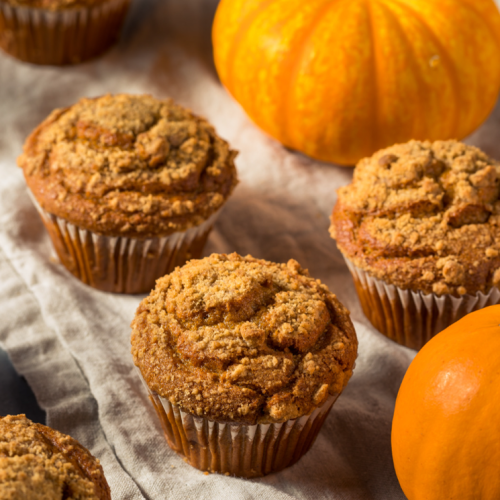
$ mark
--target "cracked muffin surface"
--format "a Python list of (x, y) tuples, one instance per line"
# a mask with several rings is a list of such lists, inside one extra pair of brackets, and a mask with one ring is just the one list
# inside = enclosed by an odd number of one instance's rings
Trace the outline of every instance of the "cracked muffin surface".
[(370, 158), (364, 159), (356, 166), (352, 183), (338, 190), (338, 199), (333, 211), (330, 232), (344, 256), (358, 267), (379, 279), (402, 288), (426, 293), (462, 295), (489, 291), (492, 287), (500, 285), (500, 163), (490, 158), (478, 148), (455, 141), (420, 142), (412, 141), (382, 150)]
[(0, 497), (4, 500), (14, 499), (37, 500), (111, 500), (110, 491), (99, 462), (87, 450), (71, 437), (60, 433), (43, 425), (32, 422), (23, 415), (0, 417)]
[(223, 422), (239, 422), (251, 424), (262, 422), (281, 422), (308, 414), (325, 402), (329, 395), (339, 395), (351, 377), (357, 350), (357, 338), (348, 312), (326, 286), (314, 279), (294, 259), (285, 264), (277, 264), (247, 256), (214, 254), (204, 259), (194, 260), (157, 281), (156, 289), (140, 304), (132, 324), (132, 354), (149, 388), (191, 414)]
[(117, 94), (82, 100), (68, 108), (55, 110), (30, 135), (18, 160), (30, 189), (43, 209), (80, 227), (105, 235), (144, 238), (164, 236), (198, 226), (221, 207), (237, 183), (234, 161), (236, 154), (216, 133), (208, 122), (169, 100), (158, 100), (148, 95)]

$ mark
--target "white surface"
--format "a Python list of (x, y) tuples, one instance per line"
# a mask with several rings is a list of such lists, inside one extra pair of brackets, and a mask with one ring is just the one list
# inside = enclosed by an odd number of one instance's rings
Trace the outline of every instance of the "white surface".
[[(391, 417), (399, 384), (414, 353), (393, 343), (369, 327), (360, 310), (349, 273), (327, 230), (336, 188), (350, 181), (351, 170), (319, 163), (287, 150), (258, 130), (220, 85), (212, 66), (209, 33), (216, 0), (142, 0), (136, 4), (122, 43), (97, 62), (64, 69), (32, 67), (0, 54), (0, 343), (9, 353), (18, 371), (26, 377), (42, 407), (48, 412), (48, 424), (75, 437), (101, 459), (114, 499), (330, 499), (404, 499), (394, 474), (390, 449)], [(110, 92), (147, 92), (159, 97), (170, 96), (208, 118), (240, 154), (236, 160), (241, 182), (218, 221), (204, 253), (235, 251), (281, 262), (293, 257), (326, 283), (352, 312), (361, 345), (355, 375), (331, 412), (312, 450), (294, 467), (262, 479), (250, 481), (197, 472), (167, 447), (153, 410), (133, 366), (129, 348), (130, 322), (141, 297), (99, 293), (80, 283), (52, 260), (49, 240), (28, 195), (15, 160), (29, 131), (54, 108), (69, 105), (79, 98)], [(471, 140), (500, 159), (498, 135), (500, 116), (499, 109)]]

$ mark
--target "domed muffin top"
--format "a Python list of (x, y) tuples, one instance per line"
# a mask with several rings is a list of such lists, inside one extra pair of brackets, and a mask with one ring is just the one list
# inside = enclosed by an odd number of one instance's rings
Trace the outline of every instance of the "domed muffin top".
[(72, 438), (40, 424), (33, 423), (23, 415), (0, 418), (0, 499), (21, 499), (30, 500), (34, 499), (69, 500), (107, 500), (111, 498), (109, 488), (98, 460), (93, 457), (88, 451)]
[(338, 200), (333, 212), (330, 231), (343, 254), (356, 265), (374, 276), (404, 289), (420, 290), (427, 293), (462, 295), (466, 293), (486, 292), (493, 286), (500, 285), (500, 163), (490, 158), (477, 148), (454, 141), (422, 142), (412, 141), (380, 151), (370, 158), (364, 159), (356, 166), (352, 183), (338, 190)]
[(81, 100), (72, 107), (55, 110), (28, 138), (18, 162), (23, 169), (26, 180), (35, 197), (44, 209), (81, 227), (110, 236), (147, 237), (166, 235), (198, 225), (219, 209), (231, 192), (237, 182), (234, 160), (236, 153), (230, 150), (228, 144), (218, 137), (210, 123), (168, 100), (158, 100), (150, 96), (121, 94)]
[(157, 281), (156, 289), (141, 304), (132, 325), (132, 351), (134, 359), (150, 389), (192, 414), (215, 420), (252, 423), (268, 421), (280, 422), (307, 414), (320, 405), (331, 395), (339, 395), (351, 376), (357, 350), (356, 335), (348, 312), (326, 286), (315, 280), (292, 259), (286, 264), (277, 264), (247, 256), (214, 254), (204, 259), (192, 261)]

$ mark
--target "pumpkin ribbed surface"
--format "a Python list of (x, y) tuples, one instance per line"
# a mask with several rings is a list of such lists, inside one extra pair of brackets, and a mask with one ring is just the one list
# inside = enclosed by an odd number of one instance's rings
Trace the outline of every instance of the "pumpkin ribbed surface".
[(500, 400), (499, 396), (500, 378), (500, 306), (492, 306), (470, 314), (446, 329), (425, 345), (411, 364), (405, 376), (397, 398), (392, 430), (392, 445), (394, 462), (398, 478), (408, 500), (498, 500), (500, 496)]
[(213, 29), (215, 63), (222, 82), (258, 126), (285, 145), (319, 159), (344, 164), (352, 164), (384, 147), (411, 139), (444, 139), (465, 137), (483, 122), (494, 106), (500, 86), (500, 15), (493, 0), (440, 0), (438, 6), (434, 0), (269, 0), (222, 0), (218, 8)]

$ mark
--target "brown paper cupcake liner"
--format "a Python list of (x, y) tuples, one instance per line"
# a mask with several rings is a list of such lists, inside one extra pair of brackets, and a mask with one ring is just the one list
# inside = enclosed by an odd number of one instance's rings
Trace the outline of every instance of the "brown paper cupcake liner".
[(163, 237), (144, 239), (105, 236), (76, 226), (44, 210), (30, 193), (32, 199), (50, 236), (56, 252), (62, 264), (76, 277), (85, 283), (99, 290), (118, 293), (147, 293), (153, 288), (157, 279), (169, 273), (187, 261), (201, 256), (206, 241), (219, 212), (215, 213), (199, 226)]
[(118, 38), (131, 0), (107, 0), (94, 6), (73, 8), (56, 11), (22, 6), (15, 6), (0, 0), (0, 47), (9, 54), (23, 61), (39, 64), (52, 65), (62, 65), (78, 63), (96, 57), (109, 48)]
[(468, 294), (461, 296), (426, 294), (409, 290), (405, 290), (372, 277), (349, 261), (345, 259), (353, 278), (363, 311), (374, 327), (386, 336), (402, 345), (418, 350), (434, 336), (469, 313), (500, 302), (500, 290), (494, 287), (486, 294), (479, 292), (473, 295)]
[(247, 425), (238, 423), (222, 423), (189, 414), (145, 386), (160, 420), (168, 445), (175, 451), (184, 456), (189, 464), (200, 470), (247, 478), (259, 477), (285, 469), (298, 461), (312, 446), (333, 404), (338, 396), (330, 396), (323, 405), (308, 415), (281, 423)]

